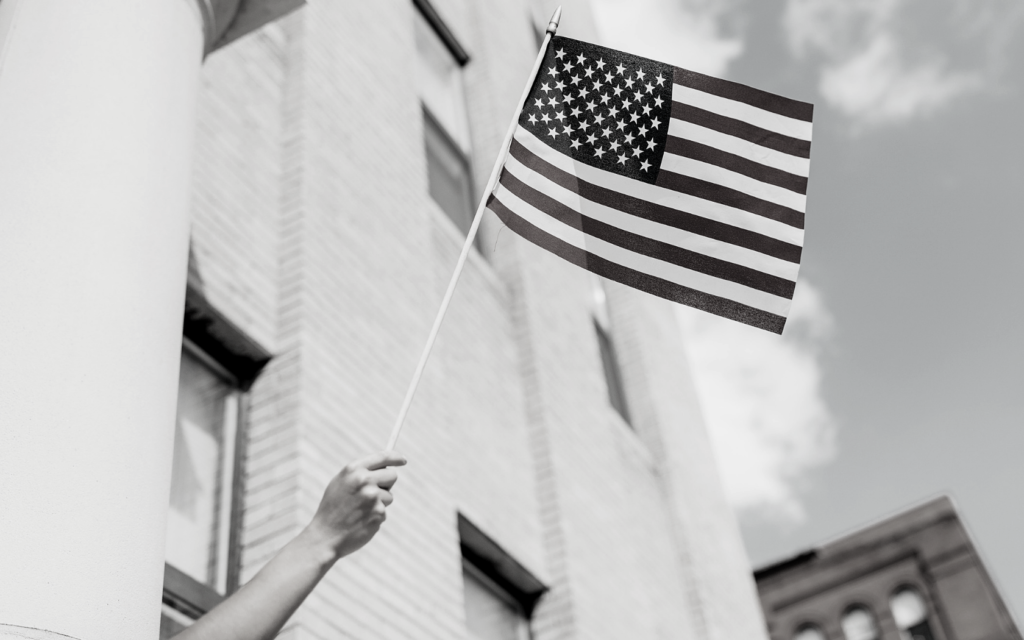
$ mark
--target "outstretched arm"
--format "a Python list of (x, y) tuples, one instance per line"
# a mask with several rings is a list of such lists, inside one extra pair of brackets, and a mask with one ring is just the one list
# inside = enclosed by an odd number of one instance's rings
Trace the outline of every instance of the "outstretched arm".
[(339, 559), (361, 548), (375, 535), (386, 517), (386, 507), (394, 500), (390, 491), (397, 479), (397, 471), (391, 467), (404, 465), (407, 461), (399, 454), (392, 451), (373, 454), (349, 464), (328, 484), (318, 509), (311, 522), (244, 586), (188, 628), (175, 636), (174, 640), (271, 640), (327, 572)]

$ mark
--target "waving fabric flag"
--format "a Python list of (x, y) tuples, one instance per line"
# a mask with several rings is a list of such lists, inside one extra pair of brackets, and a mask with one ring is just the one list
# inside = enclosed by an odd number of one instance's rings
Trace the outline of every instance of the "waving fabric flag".
[(782, 333), (791, 303), (802, 251), (811, 133), (812, 105), (618, 51), (562, 37), (554, 37), (521, 115), (498, 183), (487, 205), (509, 228), (530, 241), (587, 270), (654, 295), (773, 332)]

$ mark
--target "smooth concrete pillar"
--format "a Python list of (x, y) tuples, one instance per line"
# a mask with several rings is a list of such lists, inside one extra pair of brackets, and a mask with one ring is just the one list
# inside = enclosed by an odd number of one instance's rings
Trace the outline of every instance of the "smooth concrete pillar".
[(59, 633), (82, 640), (152, 640), (158, 632), (165, 526), (188, 245), (189, 180), (197, 82), (204, 46), (204, 22), (195, 0), (1, 0), (0, 5), (0, 638), (50, 638)]

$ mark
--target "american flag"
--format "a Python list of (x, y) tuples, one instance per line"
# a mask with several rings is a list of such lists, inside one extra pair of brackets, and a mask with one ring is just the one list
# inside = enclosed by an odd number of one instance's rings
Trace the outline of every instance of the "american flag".
[(568, 261), (604, 277), (679, 303), (777, 333), (782, 333), (794, 291), (802, 249), (811, 133), (812, 105), (618, 51), (567, 38), (554, 37), (521, 114), (498, 183), (486, 205), (513, 231)]

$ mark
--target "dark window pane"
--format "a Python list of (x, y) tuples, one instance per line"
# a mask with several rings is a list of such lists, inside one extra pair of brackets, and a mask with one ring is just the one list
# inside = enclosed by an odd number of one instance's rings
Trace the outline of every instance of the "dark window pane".
[(610, 402), (617, 412), (629, 423), (629, 418), (621, 375), (614, 349), (614, 346), (609, 336), (599, 322), (595, 321), (594, 325), (597, 334)]
[(430, 113), (424, 109), (424, 135), (430, 195), (461, 230), (463, 234), (467, 233), (472, 222), (472, 213), (471, 182), (468, 159)]
[(901, 632), (901, 635), (908, 640), (936, 640), (927, 620), (925, 620)]

